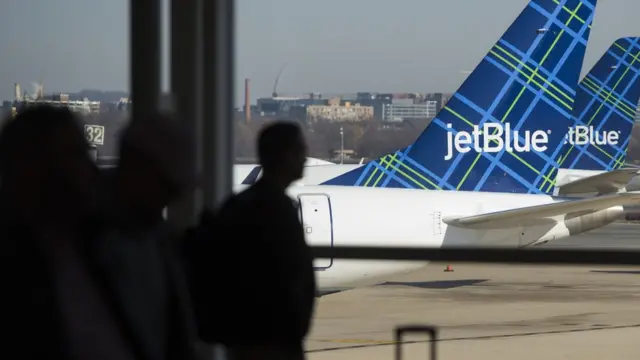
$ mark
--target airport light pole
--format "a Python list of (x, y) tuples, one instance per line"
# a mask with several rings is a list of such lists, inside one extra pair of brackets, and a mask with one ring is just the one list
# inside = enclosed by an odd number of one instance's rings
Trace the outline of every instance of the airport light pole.
[(341, 164), (343, 164), (344, 158), (344, 133), (343, 126), (340, 127), (341, 145)]

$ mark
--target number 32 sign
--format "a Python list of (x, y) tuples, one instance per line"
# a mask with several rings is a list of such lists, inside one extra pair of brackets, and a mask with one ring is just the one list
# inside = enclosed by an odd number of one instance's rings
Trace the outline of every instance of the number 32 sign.
[(97, 145), (104, 145), (104, 126), (94, 125), (85, 125), (84, 127), (85, 133), (87, 140), (90, 144)]

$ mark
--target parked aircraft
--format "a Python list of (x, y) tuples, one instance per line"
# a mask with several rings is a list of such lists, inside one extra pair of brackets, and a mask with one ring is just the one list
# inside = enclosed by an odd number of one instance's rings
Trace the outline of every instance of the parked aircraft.
[[(627, 189), (638, 189), (637, 167), (626, 165), (626, 159), (640, 94), (639, 64), (640, 50), (640, 37), (627, 37), (616, 40), (601, 59), (577, 88), (576, 109), (573, 113), (577, 124), (598, 130), (607, 132), (609, 136), (618, 137), (618, 141), (611, 142), (604, 138), (592, 139), (584, 136), (576, 142), (566, 144), (559, 161), (560, 168), (555, 180), (555, 194), (566, 196), (590, 196), (623, 191)], [(544, 191), (548, 192), (550, 188), (548, 183)]]
[[(351, 245), (445, 247), (464, 245), (525, 247), (577, 234), (613, 221), (620, 213), (623, 205), (640, 200), (639, 193), (614, 194), (584, 199), (554, 197), (544, 191), (549, 169), (559, 168), (559, 155), (564, 148), (567, 130), (573, 123), (571, 112), (596, 4), (596, 0), (531, 0), (514, 22), (415, 143), (407, 148), (336, 177), (319, 186), (291, 186), (287, 191), (298, 206), (308, 242), (312, 245)], [(341, 286), (377, 279), (398, 272), (412, 270), (425, 264), (387, 261), (356, 261), (337, 259), (317, 259), (315, 263), (320, 289)], [(606, 145), (613, 145), (612, 135), (606, 135)], [(236, 191), (248, 185), (236, 185)]]
[[(640, 193), (630, 192), (575, 200), (544, 195), (457, 191), (428, 191), (413, 189), (331, 186), (292, 186), (287, 191), (298, 208), (308, 244), (312, 246), (401, 246), (421, 248), (430, 248), (464, 246), (485, 246), (526, 247), (577, 234), (591, 226), (590, 221), (617, 217), (616, 207), (640, 202)], [(383, 280), (385, 276), (412, 270), (425, 266), (424, 262), (350, 260), (343, 259), (315, 259), (314, 264), (320, 291), (349, 286), (370, 284)], [(248, 185), (236, 185), (235, 191), (239, 191)]]
[[(628, 185), (639, 170), (625, 165), (627, 152), (635, 119), (640, 92), (639, 63), (635, 60), (640, 52), (640, 37), (625, 37), (616, 40), (603, 55), (578, 85), (575, 103), (571, 112), (572, 123), (564, 140), (564, 146), (559, 152), (557, 164), (560, 168), (554, 167), (552, 163), (545, 165), (547, 174), (543, 178), (539, 189), (542, 193), (568, 196), (593, 195), (616, 192)], [(304, 185), (333, 184), (345, 184), (333, 179), (340, 175), (361, 168), (361, 165), (320, 164), (323, 166), (307, 166), (304, 178), (299, 182)], [(234, 184), (250, 184), (258, 178), (261, 170), (260, 165), (243, 166), (243, 169), (235, 168)], [(636, 188), (640, 188), (640, 177), (638, 181)]]

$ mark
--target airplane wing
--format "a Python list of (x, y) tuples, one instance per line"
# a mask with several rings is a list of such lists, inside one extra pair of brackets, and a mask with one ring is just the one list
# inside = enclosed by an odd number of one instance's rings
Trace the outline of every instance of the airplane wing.
[(616, 193), (625, 188), (632, 178), (640, 174), (640, 169), (636, 168), (625, 168), (606, 172), (592, 176), (581, 178), (562, 185), (558, 187), (558, 195), (562, 196), (566, 196), (574, 194), (584, 194), (588, 193), (607, 194)]
[(573, 200), (506, 210), (463, 217), (443, 217), (443, 222), (449, 225), (461, 228), (472, 229), (495, 229), (515, 227), (523, 225), (528, 225), (555, 222), (552, 217), (578, 212), (593, 212), (611, 207), (624, 205), (634, 203), (640, 203), (640, 192), (628, 192), (616, 194), (599, 196), (585, 199)]

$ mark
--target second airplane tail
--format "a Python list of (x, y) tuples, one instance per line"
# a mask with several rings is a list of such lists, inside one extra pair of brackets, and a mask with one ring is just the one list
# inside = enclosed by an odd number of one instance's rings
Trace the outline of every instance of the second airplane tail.
[(568, 169), (610, 171), (624, 167), (640, 97), (640, 37), (626, 37), (616, 40), (578, 86), (575, 107), (573, 112), (576, 125), (568, 134), (559, 162), (560, 167)]

